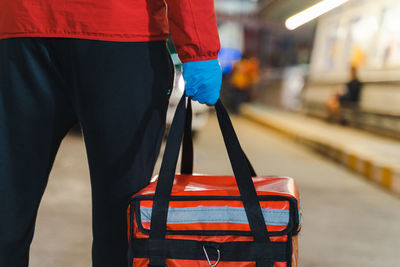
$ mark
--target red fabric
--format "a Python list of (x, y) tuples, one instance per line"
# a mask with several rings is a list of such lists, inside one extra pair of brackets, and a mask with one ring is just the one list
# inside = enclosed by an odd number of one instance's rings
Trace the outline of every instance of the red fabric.
[(182, 62), (201, 60), (210, 60), (216, 58), (220, 47), (215, 14), (213, 0), (95, 0), (65, 0), (61, 1), (47, 0), (0, 0), (0, 39), (18, 37), (59, 37), (131, 42), (142, 41), (155, 41), (166, 40), (170, 31)]
[[(239, 196), (240, 194), (234, 177), (230, 176), (188, 175), (176, 174), (172, 190), (171, 196), (192, 196), (193, 198), (196, 196)], [(182, 222), (176, 223), (167, 224), (167, 230), (178, 230), (183, 231), (178, 234), (167, 234), (165, 239), (189, 240), (193, 240), (201, 242), (214, 242), (218, 243), (250, 241), (254, 240), (252, 236), (242, 235), (198, 235), (186, 234), (188, 230), (195, 231), (203, 230), (208, 231), (222, 230), (229, 231), (234, 230), (250, 231), (249, 224), (240, 224), (225, 222), (209, 222), (203, 223), (195, 222)], [(299, 204), (299, 192), (296, 184), (293, 179), (286, 177), (253, 177), (254, 186), (259, 196), (272, 196), (276, 195), (285, 197), (295, 198)], [(243, 207), (243, 202), (235, 200), (190, 200), (190, 197), (183, 200), (172, 200), (168, 203), (170, 208), (200, 207)], [(150, 229), (150, 223), (144, 221), (134, 213), (132, 220), (128, 222), (128, 237), (132, 227), (132, 235), (133, 239), (149, 239), (148, 231), (142, 229)], [(130, 205), (135, 205), (135, 208), (149, 207), (153, 207), (153, 200), (139, 200), (135, 197), (154, 195), (157, 184), (157, 180), (155, 180), (133, 196), (132, 201)], [(269, 237), (271, 242), (286, 242), (291, 241), (293, 254), (292, 257), (292, 267), (297, 267), (298, 248), (297, 236), (286, 235), (282, 234)], [(260, 200), (260, 207), (265, 208), (279, 210), (290, 210), (290, 205), (288, 200)], [(179, 266), (186, 267), (207, 266), (206, 261), (174, 259), (167, 259), (167, 266)], [(254, 262), (226, 262), (222, 261), (217, 266), (253, 267), (257, 264)], [(269, 232), (276, 232), (284, 230), (288, 227), (288, 231), (294, 230), (292, 225), (266, 225)], [(148, 263), (148, 259), (141, 259), (135, 258), (132, 267), (146, 267)], [(287, 267), (287, 262), (275, 262), (273, 267)], [(130, 213), (131, 207), (128, 207), (128, 218), (131, 218)]]
[[(192, 175), (176, 174), (174, 186), (173, 186), (171, 195), (176, 196), (182, 196), (187, 195), (191, 196), (198, 195), (203, 195), (205, 190), (209, 196), (240, 196), (240, 194), (234, 177), (230, 176), (218, 176), (218, 179), (211, 175), (199, 175), (201, 174)], [(253, 183), (259, 195), (279, 195), (291, 197), (295, 197), (299, 201), (299, 192), (293, 180), (286, 177), (253, 177)], [(152, 183), (137, 193), (136, 195), (155, 195), (156, 183)], [(159, 178), (156, 176), (151, 180), (155, 181)]]

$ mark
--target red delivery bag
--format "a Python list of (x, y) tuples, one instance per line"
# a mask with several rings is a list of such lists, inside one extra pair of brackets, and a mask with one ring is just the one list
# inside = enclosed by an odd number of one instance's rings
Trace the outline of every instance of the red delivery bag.
[[(158, 179), (133, 196), (128, 207), (129, 266), (146, 267), (205, 267), (209, 266), (224, 267), (230, 266), (239, 267), (297, 267), (298, 244), (297, 235), (300, 229), (300, 210), (298, 189), (293, 179), (286, 177), (256, 177), (253, 168), (242, 150), (227, 113), (220, 100), (215, 106), (219, 123), (235, 177), (222, 176), (192, 175), (192, 148), (190, 132), (191, 114), (190, 101), (189, 99), (187, 111), (185, 105), (186, 100), (183, 96), (178, 105), (168, 138)], [(182, 161), (182, 174), (175, 173), (181, 142), (185, 131)]]

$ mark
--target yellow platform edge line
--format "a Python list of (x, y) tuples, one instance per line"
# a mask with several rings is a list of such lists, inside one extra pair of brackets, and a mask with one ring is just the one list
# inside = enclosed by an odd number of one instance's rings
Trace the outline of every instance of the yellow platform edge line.
[[(376, 168), (380, 169), (380, 185), (400, 195), (398, 191), (393, 188), (393, 178), (394, 172), (391, 167), (383, 166), (383, 167), (376, 164), (372, 161), (368, 159), (364, 159), (353, 153), (346, 154), (342, 148), (329, 144), (322, 144), (309, 138), (302, 136), (298, 133), (294, 133), (287, 129), (279, 125), (279, 126), (257, 114), (250, 109), (252, 108), (243, 107), (241, 110), (241, 114), (249, 119), (280, 132), (285, 136), (296, 141), (301, 144), (306, 145), (314, 149), (319, 146), (318, 151), (324, 155), (331, 158), (337, 162), (341, 163), (351, 170), (359, 172), (367, 179), (372, 179)], [(357, 165), (361, 163), (361, 167)]]
[(382, 167), (381, 172), (381, 184), (385, 187), (389, 189), (391, 189), (392, 185), (393, 177), (392, 178), (393, 174), (392, 168), (386, 167)]

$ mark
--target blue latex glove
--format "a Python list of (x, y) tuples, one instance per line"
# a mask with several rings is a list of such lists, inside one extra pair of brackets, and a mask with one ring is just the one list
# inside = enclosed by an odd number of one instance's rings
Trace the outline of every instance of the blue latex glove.
[(192, 99), (201, 103), (211, 105), (215, 105), (219, 98), (220, 94), (222, 79), (222, 72), (221, 68), (217, 59), (214, 60), (198, 61), (183, 63), (183, 77), (185, 81), (185, 92), (186, 96), (192, 97)]

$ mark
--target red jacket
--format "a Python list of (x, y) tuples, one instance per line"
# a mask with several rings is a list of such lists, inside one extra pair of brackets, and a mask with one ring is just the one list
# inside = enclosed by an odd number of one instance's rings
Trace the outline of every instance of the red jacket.
[(59, 37), (89, 39), (108, 41), (126, 41), (133, 42), (166, 40), (170, 31), (182, 62), (216, 59), (220, 47), (215, 14), (213, 0), (0, 0), (0, 39), (18, 37)]

